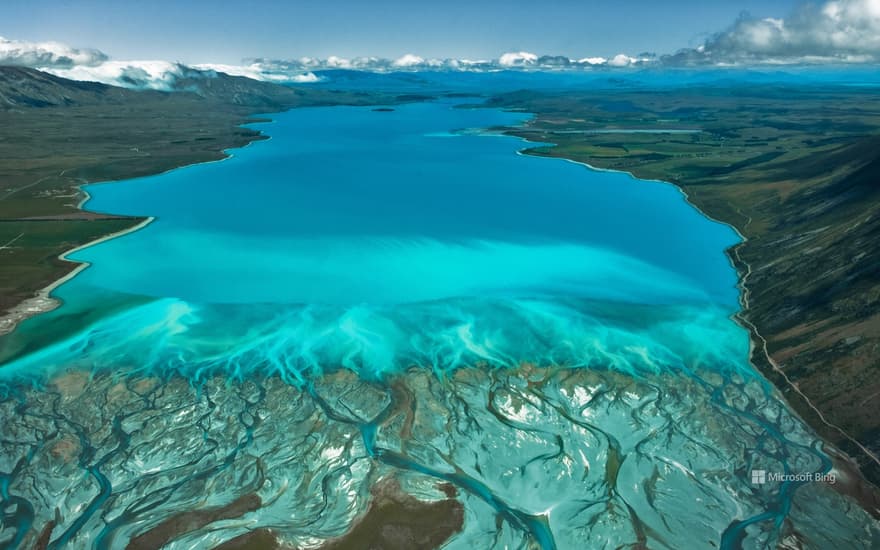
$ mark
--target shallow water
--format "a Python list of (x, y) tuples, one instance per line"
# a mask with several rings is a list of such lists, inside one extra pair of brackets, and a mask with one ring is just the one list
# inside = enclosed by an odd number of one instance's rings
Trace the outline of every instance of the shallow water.
[[(25, 544), (58, 513), (58, 526), (49, 531), (54, 546), (113, 548), (183, 512), (215, 508), (253, 491), (263, 504), (239, 518), (177, 533), (168, 547), (211, 547), (254, 527), (271, 527), (287, 543), (310, 548), (345, 532), (367, 505), (377, 479), (396, 477), (411, 495), (437, 500), (439, 480), (457, 487), (466, 522), (447, 547), (577, 548), (586, 539), (596, 548), (633, 544), (672, 548), (695, 547), (764, 547), (789, 537), (815, 548), (844, 540), (866, 549), (878, 540), (875, 525), (824, 484), (782, 483), (750, 486), (749, 470), (824, 473), (831, 467), (817, 440), (748, 363), (748, 337), (729, 317), (738, 308), (735, 275), (722, 250), (738, 241), (732, 229), (704, 218), (670, 185), (519, 154), (526, 142), (475, 130), (524, 122), (526, 115), (487, 109), (459, 109), (452, 100), (397, 106), (390, 112), (344, 107), (301, 109), (272, 116), (275, 123), (259, 126), (273, 138), (233, 152), (231, 159), (120, 183), (88, 186), (88, 209), (158, 218), (141, 231), (82, 250), (71, 257), (93, 265), (56, 291), (64, 306), (26, 322), (3, 342), (10, 357), (0, 371), (8, 396), (2, 403), (12, 436), (0, 452), (1, 496), (11, 511), (0, 540)], [(822, 516), (836, 518), (827, 530), (814, 529)]]

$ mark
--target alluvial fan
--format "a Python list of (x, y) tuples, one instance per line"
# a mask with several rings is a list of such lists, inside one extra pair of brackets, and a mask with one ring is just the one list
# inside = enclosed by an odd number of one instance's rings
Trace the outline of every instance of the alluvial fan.
[(5, 518), (0, 540), (9, 547), (208, 548), (256, 541), (277, 548), (354, 548), (371, 541), (383, 548), (572, 548), (617, 548), (628, 545), (652, 548), (766, 548), (783, 543), (797, 548), (873, 548), (880, 537), (870, 518), (823, 482), (752, 483), (750, 471), (824, 473), (830, 467), (816, 440), (761, 380), (707, 370), (633, 375), (611, 370), (522, 365), (514, 368), (461, 368), (441, 376), (421, 367), (370, 382), (345, 368), (293, 385), (274, 375), (233, 381), (216, 375), (195, 383), (181, 377), (132, 376), (128, 371), (95, 373), (79, 370), (58, 373), (39, 387), (20, 387), (0, 403), (6, 420), (0, 463)]

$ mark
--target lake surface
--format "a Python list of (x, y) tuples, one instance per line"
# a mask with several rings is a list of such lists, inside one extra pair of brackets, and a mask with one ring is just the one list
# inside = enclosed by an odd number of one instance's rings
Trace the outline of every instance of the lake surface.
[[(845, 541), (867, 549), (877, 539), (863, 514), (824, 484), (790, 480), (754, 486), (749, 471), (826, 474), (831, 464), (816, 438), (748, 362), (749, 338), (729, 317), (738, 309), (736, 278), (723, 250), (739, 241), (734, 231), (699, 214), (674, 186), (519, 153), (531, 144), (484, 129), (526, 122), (528, 115), (488, 109), (462, 109), (452, 99), (396, 106), (392, 112), (350, 107), (299, 109), (271, 116), (274, 122), (257, 126), (273, 138), (232, 152), (231, 158), (145, 178), (87, 187), (89, 210), (157, 218), (139, 231), (86, 248), (70, 256), (91, 265), (55, 291), (63, 306), (25, 322), (3, 341), (11, 354), (0, 371), (6, 396), (0, 403), (14, 438), (0, 442), (0, 494), (14, 535), (0, 541), (15, 548), (51, 522), (51, 547), (117, 548), (138, 537), (167, 537), (167, 548), (208, 548), (265, 528), (293, 546), (310, 546), (343, 534), (367, 511), (381, 481), (428, 502), (454, 497), (464, 517), (444, 548), (582, 548), (586, 539), (592, 547), (763, 548), (793, 533), (810, 548)], [(257, 504), (232, 516), (227, 506), (243, 497)], [(201, 526), (180, 519), (192, 511), (214, 519)]]
[[(440, 102), (400, 106), (394, 112), (375, 112), (368, 108), (301, 109), (277, 115), (275, 124), (265, 127), (274, 140), (236, 152), (233, 159), (118, 185), (89, 186), (89, 209), (159, 218), (150, 229), (74, 256), (102, 267), (85, 272), (77, 283), (134, 293), (212, 303), (272, 303), (396, 304), (463, 296), (557, 294), (600, 298), (625, 297), (631, 302), (681, 301), (682, 295), (730, 307), (735, 305), (735, 277), (721, 250), (737, 241), (731, 229), (709, 222), (685, 203), (680, 193), (669, 185), (646, 184), (620, 174), (594, 172), (566, 162), (516, 156), (526, 144), (516, 139), (489, 135), (456, 135), (454, 130), (518, 124), (526, 116), (483, 109), (456, 109), (453, 104)], [(125, 263), (106, 260), (125, 255)]]
[[(593, 339), (605, 340), (621, 368), (679, 368), (710, 333), (724, 345), (719, 351), (728, 366), (745, 366), (746, 334), (726, 318), (738, 307), (735, 274), (722, 250), (738, 241), (732, 229), (706, 219), (671, 185), (639, 181), (624, 174), (594, 171), (573, 163), (517, 154), (529, 144), (514, 138), (472, 130), (525, 122), (527, 115), (488, 109), (461, 109), (452, 100), (398, 106), (390, 113), (350, 107), (299, 109), (274, 116), (275, 122), (263, 127), (273, 139), (234, 152), (232, 158), (117, 184), (87, 186), (90, 210), (157, 218), (147, 229), (76, 252), (70, 258), (93, 265), (56, 292), (66, 305), (56, 314), (64, 320), (76, 310), (94, 310), (96, 295), (147, 301), (121, 313), (149, 324), (166, 323), (166, 346), (191, 365), (202, 359), (194, 348), (212, 348), (198, 329), (252, 335), (255, 330), (272, 344), (262, 350), (272, 361), (290, 330), (309, 346), (285, 350), (285, 356), (314, 366), (326, 359), (382, 373), (418, 364), (445, 369), (492, 357), (503, 364), (550, 359), (586, 365), (597, 358)], [(113, 333), (120, 320), (99, 315), (94, 325), (71, 338), (129, 340)], [(223, 337), (221, 346), (252, 351), (253, 340)], [(258, 311), (271, 311), (266, 326), (252, 317)], [(38, 353), (39, 361), (51, 361), (51, 348)], [(30, 325), (51, 326), (52, 314)], [(154, 332), (140, 344), (153, 349)], [(208, 363), (221, 360), (211, 351)], [(119, 361), (114, 350), (106, 361)]]

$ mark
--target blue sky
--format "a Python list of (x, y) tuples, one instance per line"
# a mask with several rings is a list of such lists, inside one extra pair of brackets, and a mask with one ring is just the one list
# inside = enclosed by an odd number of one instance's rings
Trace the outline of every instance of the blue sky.
[(680, 0), (676, 1), (546, 0), (450, 0), (446, 2), (317, 0), (210, 1), (198, 0), (3, 0), (0, 6), (0, 36), (22, 40), (57, 40), (74, 46), (97, 48), (118, 59), (166, 59), (187, 62), (236, 63), (247, 57), (352, 56), (371, 55), (393, 58), (409, 52), (428, 57), (490, 58), (504, 52), (521, 50), (578, 57), (650, 52), (667, 53), (701, 44), (710, 34), (729, 28), (744, 10), (757, 17), (783, 17), (790, 13), (796, 0)]

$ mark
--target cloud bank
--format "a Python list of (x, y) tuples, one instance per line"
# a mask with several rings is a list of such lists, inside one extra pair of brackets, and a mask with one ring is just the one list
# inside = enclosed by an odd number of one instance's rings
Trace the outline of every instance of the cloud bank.
[(179, 78), (212, 77), (218, 72), (278, 83), (312, 83), (322, 80), (314, 71), (341, 69), (380, 72), (403, 71), (455, 71), (488, 72), (506, 70), (561, 70), (634, 67), (651, 63), (655, 58), (647, 54), (636, 57), (620, 54), (609, 59), (602, 57), (586, 57), (574, 59), (565, 56), (541, 55), (526, 51), (507, 52), (494, 59), (428, 58), (409, 53), (395, 59), (367, 56), (349, 58), (331, 56), (324, 59), (309, 57), (282, 60), (257, 58), (244, 61), (242, 65), (215, 64), (196, 64), (191, 66), (162, 60), (113, 60), (106, 54), (96, 49), (78, 49), (56, 42), (39, 43), (10, 40), (0, 37), (0, 65), (16, 65), (36, 68), (59, 76), (76, 80), (93, 81), (122, 87), (171, 91)]
[(281, 83), (305, 83), (316, 82), (320, 79), (312, 73), (277, 73), (269, 71), (262, 71), (259, 67), (215, 64), (204, 64), (189, 66), (183, 64), (159, 60), (142, 60), (138, 61), (109, 61), (93, 66), (81, 65), (63, 69), (44, 67), (34, 67), (65, 78), (76, 80), (92, 81), (129, 88), (175, 91), (178, 80), (184, 78), (214, 78), (219, 72), (235, 76), (242, 76), (257, 80)]
[(245, 66), (208, 64), (192, 66), (161, 60), (135, 60), (127, 61), (111, 60), (107, 54), (95, 49), (79, 49), (57, 42), (31, 42), (12, 40), (0, 37), (0, 65), (25, 66), (45, 71), (58, 76), (75, 80), (96, 82), (129, 88), (171, 91), (176, 89), (176, 82), (182, 78), (213, 78), (220, 72), (264, 81), (305, 83), (319, 81), (318, 77), (312, 73), (262, 71), (260, 67), (252, 65)]
[(310, 83), (317, 82), (321, 79), (312, 72), (294, 72), (293, 74), (278, 72), (274, 72), (268, 69), (264, 70), (261, 66), (255, 64), (243, 65), (211, 64), (197, 64), (192, 67), (201, 71), (225, 73), (234, 76), (241, 76), (257, 80), (281, 83)]
[(880, 63), (880, 0), (830, 0), (820, 4), (804, 3), (785, 19), (768, 18), (760, 19), (744, 14), (728, 29), (713, 36), (698, 48), (682, 50), (662, 60), (668, 65), (706, 65), (800, 64), (809, 63)]
[(67, 69), (77, 66), (96, 66), (107, 61), (109, 57), (102, 52), (92, 49), (78, 49), (56, 42), (31, 42), (12, 40), (0, 36), (0, 65), (7, 65), (48, 68)]
[(501, 55), (498, 60), (498, 65), (505, 67), (528, 66), (536, 64), (538, 60), (538, 56), (533, 53), (520, 51), (522, 52), (511, 52)]
[(36, 67), (61, 77), (77, 80), (99, 82), (128, 88), (143, 89), (172, 90), (176, 81), (180, 78), (185, 76), (189, 68), (182, 65), (165, 61), (151, 60), (142, 61), (106, 61), (97, 65), (79, 65), (68, 68)]
[(361, 57), (347, 58), (332, 56), (325, 59), (306, 57), (294, 59), (274, 59), (258, 58), (246, 60), (247, 66), (263, 74), (285, 74), (293, 72), (307, 72), (340, 69), (379, 72), (402, 71), (461, 71), (486, 72), (508, 70), (544, 70), (583, 69), (605, 67), (633, 67), (652, 63), (657, 58), (652, 54), (641, 54), (635, 57), (620, 53), (609, 60), (603, 57), (587, 57), (575, 59), (564, 56), (540, 55), (531, 52), (519, 51), (505, 53), (494, 59), (477, 60), (462, 58), (426, 58), (410, 53), (395, 59), (375, 57)]

